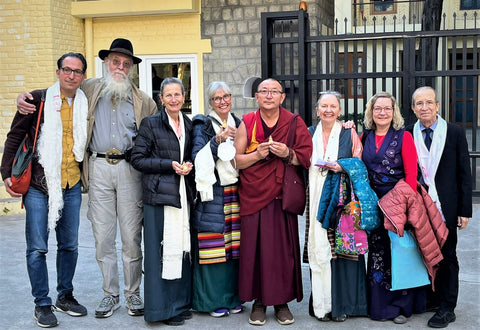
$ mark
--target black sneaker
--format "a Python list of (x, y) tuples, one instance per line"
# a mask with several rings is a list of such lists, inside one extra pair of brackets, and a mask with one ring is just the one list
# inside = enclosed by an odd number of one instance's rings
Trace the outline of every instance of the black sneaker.
[(185, 320), (192, 319), (193, 315), (193, 313), (189, 310), (187, 310), (183, 312), (178, 315), (183, 318)]
[(68, 294), (63, 298), (57, 298), (56, 305), (55, 303), (55, 308), (57, 311), (65, 313), (71, 316), (75, 316), (75, 317), (88, 315), (87, 314), (87, 310), (84, 306), (80, 305), (76, 299), (74, 298), (72, 294)]
[(185, 323), (185, 319), (179, 315), (173, 317), (163, 321), (164, 324), (171, 326), (179, 326), (184, 324)]
[(447, 327), (449, 323), (453, 322), (456, 320), (456, 316), (454, 312), (450, 311), (438, 310), (430, 319), (428, 322), (428, 326), (430, 327), (437, 328), (443, 328)]
[(55, 315), (53, 313), (52, 307), (51, 305), (48, 305), (44, 306), (35, 306), (34, 317), (38, 326), (45, 328), (55, 327), (59, 324), (57, 319)]

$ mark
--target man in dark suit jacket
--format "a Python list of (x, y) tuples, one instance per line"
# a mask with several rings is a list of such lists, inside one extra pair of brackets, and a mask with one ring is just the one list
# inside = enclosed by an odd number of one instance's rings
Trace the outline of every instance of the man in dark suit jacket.
[(464, 130), (455, 124), (448, 123), (437, 114), (441, 104), (436, 99), (435, 89), (429, 87), (420, 87), (413, 93), (412, 102), (412, 108), (418, 119), (416, 124), (406, 129), (413, 135), (417, 151), (419, 163), (423, 180), (428, 187), (429, 194), (436, 203), (441, 212), (449, 230), (449, 234), (447, 240), (442, 248), (443, 259), (440, 263), (435, 282), (435, 291), (432, 295), (431, 307), (436, 307), (437, 311), (428, 322), (429, 327), (440, 328), (447, 327), (450, 322), (454, 322), (456, 318), (454, 311), (457, 302), (459, 266), (456, 253), (457, 237), (457, 228), (462, 229), (466, 228), (472, 213), (472, 182), (469, 152)]

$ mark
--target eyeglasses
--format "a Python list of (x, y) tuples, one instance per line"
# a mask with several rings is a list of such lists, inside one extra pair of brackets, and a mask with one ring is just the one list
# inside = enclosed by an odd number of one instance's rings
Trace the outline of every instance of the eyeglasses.
[(183, 96), (183, 94), (177, 93), (173, 94), (167, 94), (161, 97), (164, 99), (168, 101), (172, 100), (173, 98), (178, 99), (182, 98)]
[(219, 104), (223, 101), (222, 100), (225, 102), (229, 102), (231, 99), (231, 94), (225, 94), (224, 96), (220, 97), (220, 96), (212, 98), (211, 99), (214, 103)]
[(114, 59), (113, 58), (112, 63), (114, 66), (119, 67), (121, 65), (123, 65), (123, 68), (127, 69), (131, 69), (129, 68), (134, 64), (130, 61), (125, 61), (123, 62), (117, 59)]
[(259, 90), (261, 91), (257, 91), (257, 93), (263, 96), (268, 96), (266, 95), (271, 94), (272, 97), (275, 97), (280, 95), (284, 93), (284, 92), (276, 90)]
[(68, 67), (62, 67), (61, 70), (62, 70), (64, 74), (69, 75), (73, 72), (76, 77), (79, 77), (83, 75), (84, 73), (85, 72), (79, 69), (76, 69), (74, 70)]
[(421, 101), (415, 102), (415, 107), (420, 108), (425, 107), (423, 106), (427, 106), (429, 108), (433, 107), (436, 103), (436, 102), (432, 100), (429, 100), (425, 102)]
[(384, 112), (385, 110), (385, 113), (388, 113), (393, 111), (393, 108), (391, 107), (374, 107), (373, 110), (376, 113), (381, 113), (383, 109)]

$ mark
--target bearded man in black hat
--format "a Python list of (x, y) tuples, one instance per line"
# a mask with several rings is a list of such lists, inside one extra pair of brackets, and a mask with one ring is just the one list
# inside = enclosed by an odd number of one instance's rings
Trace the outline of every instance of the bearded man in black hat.
[[(141, 236), (143, 216), (141, 174), (129, 164), (129, 152), (133, 145), (142, 119), (157, 112), (157, 105), (147, 94), (137, 88), (130, 79), (133, 65), (141, 62), (140, 58), (134, 56), (132, 43), (128, 40), (120, 38), (114, 40), (109, 49), (99, 50), (99, 56), (104, 62), (106, 77), (86, 79), (81, 87), (88, 99), (88, 128), (86, 157), (83, 163), (82, 181), (88, 189), (89, 205), (87, 216), (91, 222), (95, 240), (96, 258), (102, 272), (104, 296), (95, 312), (95, 317), (102, 318), (111, 316), (120, 306), (120, 290), (116, 248), (117, 222), (120, 228), (126, 303), (128, 313), (133, 316), (144, 315), (144, 306), (140, 293), (140, 288), (142, 273), (142, 263)], [(17, 97), (17, 107), (22, 114), (35, 111), (24, 99), (31, 97), (27, 92)]]

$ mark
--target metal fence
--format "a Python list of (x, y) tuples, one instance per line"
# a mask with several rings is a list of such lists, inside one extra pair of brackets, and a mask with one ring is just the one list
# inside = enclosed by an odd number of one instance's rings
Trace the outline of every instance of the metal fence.
[(453, 14), (453, 28), (447, 29), (444, 23), (439, 31), (421, 31), (421, 25), (408, 18), (384, 17), (367, 24), (364, 19), (358, 26), (346, 20), (327, 25), (319, 25), (318, 31), (321, 35), (310, 36), (308, 15), (304, 10), (262, 14), (262, 77), (272, 77), (282, 82), (286, 93), (285, 107), (301, 115), (308, 126), (316, 121), (315, 106), (319, 93), (326, 90), (336, 90), (342, 94), (342, 118), (354, 120), (358, 130), (362, 131), (363, 111), (370, 97), (379, 91), (387, 91), (396, 97), (407, 125), (417, 120), (411, 109), (411, 96), (416, 87), (428, 85), (434, 87), (441, 103), (440, 114), (446, 120), (463, 126), (467, 133), (474, 183), (474, 195), (480, 196), (477, 171), (480, 156), (479, 101), (480, 52), (478, 46), (480, 31), (477, 27), (477, 13), (460, 18)]

